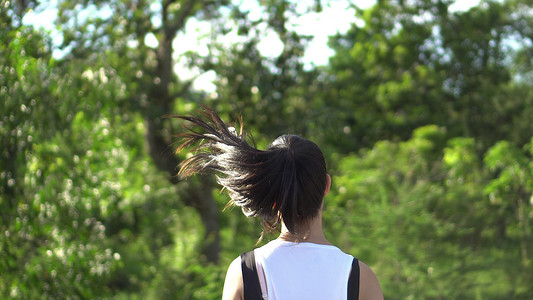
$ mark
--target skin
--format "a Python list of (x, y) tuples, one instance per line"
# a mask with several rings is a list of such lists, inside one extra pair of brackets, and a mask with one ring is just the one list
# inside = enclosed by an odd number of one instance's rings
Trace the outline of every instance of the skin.
[[(244, 300), (243, 293), (243, 282), (240, 261), (237, 257), (230, 265), (227, 272), (224, 286), (222, 300)], [(363, 262), (359, 261), (360, 273), (360, 282), (359, 299), (364, 300), (383, 300), (383, 295), (378, 280), (371, 268)], [(318, 216), (311, 221), (309, 228), (309, 234), (304, 238), (304, 242), (307, 242), (319, 244), (331, 245), (324, 235), (322, 228), (322, 207), (319, 211)], [(282, 228), (280, 236), (277, 238), (286, 241), (293, 241), (295, 240), (282, 222)], [(331, 186), (331, 178), (329, 174), (327, 176), (327, 184), (324, 197), (328, 194)]]

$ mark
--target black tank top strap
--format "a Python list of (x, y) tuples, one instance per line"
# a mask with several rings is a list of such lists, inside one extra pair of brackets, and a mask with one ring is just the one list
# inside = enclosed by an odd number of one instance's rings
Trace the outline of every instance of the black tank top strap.
[(354, 258), (352, 263), (352, 267), (350, 273), (348, 281), (348, 285), (347, 298), (349, 300), (358, 300), (359, 294), (360, 276), (360, 272), (358, 260), (357, 258)]
[(240, 254), (241, 260), (241, 264), (243, 281), (244, 293), (244, 300), (262, 300), (262, 296), (261, 287), (259, 282), (255, 259), (255, 255), (253, 250), (248, 252)]

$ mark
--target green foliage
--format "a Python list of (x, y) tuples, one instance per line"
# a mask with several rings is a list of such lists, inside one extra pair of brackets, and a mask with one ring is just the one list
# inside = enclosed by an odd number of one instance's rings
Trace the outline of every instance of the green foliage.
[(354, 25), (347, 34), (334, 37), (329, 43), (336, 51), (326, 69), (333, 87), (326, 89), (324, 97), (337, 100), (332, 104), (338, 116), (329, 141), (346, 140), (340, 146), (351, 150), (370, 146), (382, 139), (405, 140), (415, 128), (429, 124), (435, 124), (446, 127), (450, 136), (462, 136), (475, 137), (484, 150), (497, 141), (512, 136), (512, 141), (520, 145), (527, 143), (530, 136), (530, 130), (522, 127), (520, 119), (527, 118), (531, 101), (531, 95), (518, 96), (519, 91), (531, 91), (530, 84), (525, 82), (512, 82), (514, 66), (513, 55), (529, 53), (532, 37), (530, 33), (533, 22), (532, 15), (522, 12), (528, 1), (485, 2), (467, 11), (450, 12), (451, 1), (428, 1), (379, 1), (374, 7), (363, 11), (359, 10), (357, 15), (364, 24)]
[[(482, 162), (476, 152), (475, 141), (470, 138), (456, 138), (443, 145), (444, 130), (431, 125), (417, 129), (409, 141), (396, 143), (386, 141), (377, 143), (373, 148), (343, 159), (334, 181), (336, 188), (327, 199), (326, 224), (337, 243), (374, 267), (376, 274), (388, 274), (379, 277), (387, 299), (434, 299), (451, 298), (486, 299), (521, 298), (533, 295), (528, 281), (531, 277), (531, 259), (532, 235), (529, 223), (533, 217), (531, 203), (531, 153), (521, 151), (504, 141), (491, 147)], [(517, 280), (516, 272), (521, 274)]]
[[(309, 37), (294, 32), (288, 24), (303, 11), (290, 1), (258, 1), (264, 13), (259, 20), (229, 1), (59, 1), (57, 25), (63, 37), (63, 45), (52, 44), (47, 34), (21, 24), (25, 11), (37, 7), (37, 1), (0, 1), (0, 84), (0, 219), (0, 298), (220, 299), (226, 267), (240, 253), (254, 247), (261, 230), (259, 222), (245, 218), (237, 208), (222, 212), (228, 198), (212, 187), (211, 178), (180, 182), (172, 175), (176, 165), (186, 154), (172, 155), (171, 134), (178, 132), (177, 124), (162, 121), (161, 115), (189, 113), (203, 103), (215, 107), (227, 120), (234, 121), (242, 114), (246, 127), (261, 148), (278, 135), (291, 131), (316, 141), (324, 149), (333, 178), (333, 188), (325, 203), (325, 231), (331, 242), (369, 264), (377, 274), (387, 299), (527, 299), (533, 297), (532, 278), (533, 222), (533, 142), (529, 117), (533, 113), (531, 31), (533, 22), (527, 1), (485, 1), (465, 12), (450, 12), (451, 1), (378, 1), (374, 7), (356, 12), (360, 20), (345, 34), (337, 34), (330, 43), (335, 53), (326, 67), (305, 68), (301, 60)], [(215, 72), (216, 93), (207, 94), (191, 89), (191, 82), (174, 71), (173, 40), (193, 18), (214, 23), (208, 54), (188, 53), (181, 57), (194, 69)], [(285, 46), (278, 57), (264, 57), (257, 47), (268, 30), (276, 34)], [(223, 39), (234, 29), (240, 39), (231, 45)], [(54, 59), (50, 53), (59, 46), (65, 56)], [(318, 10), (328, 2), (316, 1), (308, 10)], [(158, 40), (157, 47), (144, 42), (152, 36)]]

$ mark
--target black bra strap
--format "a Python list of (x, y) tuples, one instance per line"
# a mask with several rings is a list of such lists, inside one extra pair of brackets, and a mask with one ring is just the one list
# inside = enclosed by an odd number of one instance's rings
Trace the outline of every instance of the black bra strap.
[(360, 272), (358, 260), (357, 258), (354, 258), (351, 269), (348, 282), (348, 295), (347, 299), (350, 300), (358, 300), (359, 294), (360, 276)]
[(257, 271), (256, 267), (254, 251), (253, 250), (248, 252), (240, 254), (244, 291), (244, 300), (262, 300), (262, 294)]

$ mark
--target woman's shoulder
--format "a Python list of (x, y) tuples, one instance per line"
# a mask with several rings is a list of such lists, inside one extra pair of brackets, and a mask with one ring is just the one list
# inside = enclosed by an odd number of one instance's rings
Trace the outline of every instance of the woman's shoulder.
[(361, 288), (359, 294), (359, 299), (364, 300), (370, 299), (375, 300), (373, 299), (379, 300), (383, 299), (382, 291), (378, 280), (376, 276), (370, 267), (365, 263), (360, 260), (358, 260), (360, 272), (360, 286)]
[(243, 300), (243, 282), (241, 268), (241, 259), (239, 255), (238, 257), (233, 260), (228, 269), (225, 280), (222, 299), (225, 300)]

